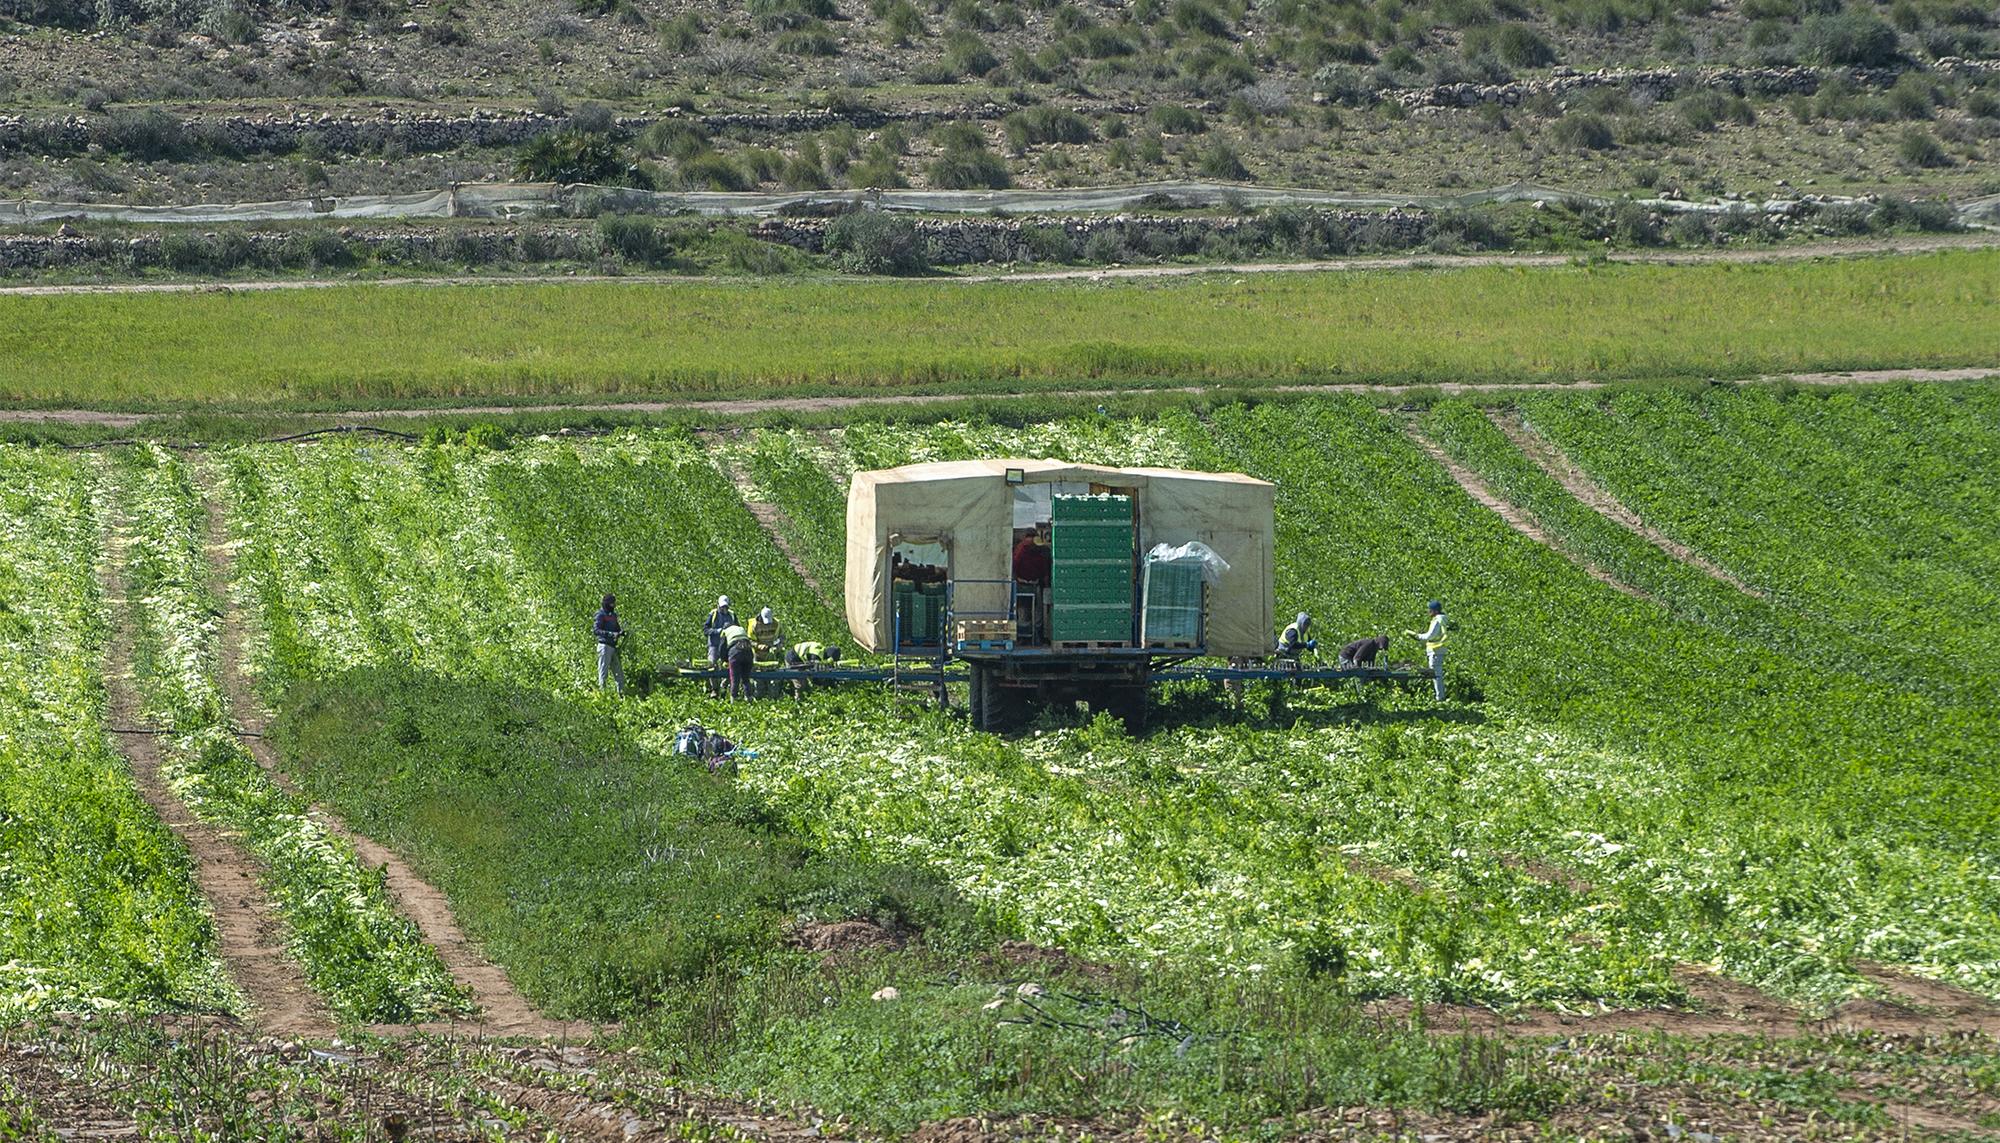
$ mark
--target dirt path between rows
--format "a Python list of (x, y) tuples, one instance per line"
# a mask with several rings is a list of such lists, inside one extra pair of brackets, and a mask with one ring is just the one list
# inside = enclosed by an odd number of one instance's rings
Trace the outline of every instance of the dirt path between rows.
[(731, 482), (737, 491), (739, 499), (787, 562), (820, 600), (837, 613), (841, 609), (795, 549), (790, 540), (791, 520), (783, 508), (758, 496), (754, 481), (748, 472), (717, 448), (705, 449), (711, 461)]
[(1736, 575), (1650, 525), (1585, 473), (1553, 442), (1528, 425), (1517, 410), (1488, 409), (1487, 416), (1528, 459), (1563, 487), (1571, 496), (1610, 521), (1659, 548), (1677, 560), (1741, 592), (1760, 599), (1769, 598), (1766, 593), (1749, 585)]
[[(1142, 280), (1207, 275), (1283, 274), (1504, 266), (1527, 268), (1567, 266), (1599, 252), (1564, 253), (1404, 254), (1287, 262), (1240, 262), (1179, 265), (1147, 265), (945, 274), (919, 279), (837, 278), (829, 280), (861, 282), (901, 281), (944, 287), (967, 283)], [(0, 296), (41, 296), (229, 292), (263, 292), (364, 286), (401, 287), (499, 286), (527, 284), (619, 284), (623, 285), (726, 284), (728, 279), (682, 275), (541, 275), (496, 277), (421, 277), (110, 283), (0, 286)], [(1981, 249), (2000, 245), (2000, 232), (1977, 231), (1960, 234), (1903, 235), (1861, 239), (1845, 239), (1794, 247), (1676, 251), (1602, 251), (1605, 262), (1620, 264), (1690, 265), (1718, 263), (1738, 264), (1921, 253), (1953, 249)]]
[(272, 1036), (318, 1039), (333, 1034), (334, 1024), (284, 945), (284, 927), (258, 876), (259, 866), (240, 848), (202, 821), (166, 786), (161, 767), (162, 748), (157, 729), (143, 723), (134, 672), (135, 620), (125, 591), (124, 560), (130, 545), (130, 523), (116, 507), (100, 566), (105, 604), (116, 615), (103, 669), (107, 690), (106, 719), (118, 748), (130, 763), (139, 792), (190, 853), (196, 882), (213, 915), (218, 953), (229, 978), (248, 1000), (248, 1021)]
[[(438, 953), (455, 980), (470, 990), (478, 1011), (471, 1017), (420, 1026), (426, 1030), (582, 1041), (590, 1038), (594, 1029), (588, 1023), (551, 1020), (540, 1013), (514, 986), (502, 968), (489, 961), (463, 932), (445, 895), (418, 875), (397, 853), (352, 829), (322, 807), (313, 806), (314, 817), (351, 846), (362, 863), (383, 871), (387, 893), (399, 912), (409, 918)], [(283, 770), (266, 735), (270, 718), (253, 690), (246, 665), (248, 633), (241, 606), (235, 597), (234, 554), (211, 472), (202, 472), (208, 517), (208, 550), (215, 595), (222, 604), (218, 662), (235, 725), (256, 762), (284, 789), (298, 795), (298, 787)]]
[[(647, 415), (693, 411), (724, 417), (787, 412), (813, 413), (873, 407), (941, 405), (980, 399), (999, 400), (1023, 394), (961, 393), (882, 394), (724, 399), (682, 398), (641, 401), (496, 404), (364, 409), (294, 414), (299, 418), (345, 424), (441, 416), (504, 416), (540, 413)], [(1460, 396), (1537, 392), (1592, 392), (1628, 383), (1624, 380), (1585, 380), (1568, 382), (1386, 384), (1364, 383), (1301, 383), (1262, 387), (1264, 393), (1393, 397), (1401, 395)], [(1734, 385), (1785, 383), (1820, 386), (1928, 383), (2000, 379), (2000, 366), (1953, 368), (1923, 368), (1770, 374), (1712, 383)], [(98, 409), (58, 408), (0, 408), (0, 422), (93, 425), (117, 429), (133, 429), (150, 419), (177, 415)], [(1025, 395), (1053, 399), (1101, 399), (1162, 394), (1196, 396), (1234, 391), (1231, 387), (1215, 385), (1168, 385), (1153, 387), (1038, 390)], [(264, 411), (253, 407), (216, 411), (218, 415)]]
[(1411, 421), (1405, 420), (1403, 426), (1405, 434), (1434, 461), (1441, 466), (1464, 491), (1482, 506), (1492, 511), (1517, 532), (1563, 556), (1596, 580), (1624, 594), (1650, 602), (1659, 602), (1647, 593), (1620, 580), (1610, 572), (1562, 546), (1531, 515), (1496, 492), (1477, 474), (1459, 463)]

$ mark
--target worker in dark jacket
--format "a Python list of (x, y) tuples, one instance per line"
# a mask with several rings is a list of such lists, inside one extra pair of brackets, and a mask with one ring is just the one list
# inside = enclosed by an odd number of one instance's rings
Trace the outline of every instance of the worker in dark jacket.
[(1373, 666), (1377, 655), (1386, 650), (1389, 644), (1389, 637), (1385, 634), (1379, 634), (1375, 636), (1354, 641), (1341, 648), (1339, 662), (1340, 668), (1348, 668)]
[(733, 613), (729, 596), (723, 595), (718, 598), (716, 607), (710, 613), (704, 622), (704, 631), (708, 644), (708, 662), (712, 665), (722, 661), (724, 649), (721, 633), (726, 629), (737, 624), (737, 620)]
[(598, 646), (598, 685), (601, 690), (606, 684), (607, 675), (614, 679), (620, 696), (624, 693), (625, 682), (620, 659), (619, 644), (625, 634), (615, 611), (615, 597), (609, 593), (602, 597), (601, 608), (594, 619), (593, 632)]
[(1309, 637), (1312, 620), (1308, 613), (1297, 613), (1295, 621), (1284, 629), (1279, 638), (1276, 654), (1279, 658), (1297, 661), (1305, 652), (1317, 649), (1317, 640)]
[(732, 625), (721, 632), (728, 669), (729, 696), (732, 700), (739, 698), (746, 700), (751, 698), (751, 681), (754, 668), (755, 651), (747, 630), (740, 625)]

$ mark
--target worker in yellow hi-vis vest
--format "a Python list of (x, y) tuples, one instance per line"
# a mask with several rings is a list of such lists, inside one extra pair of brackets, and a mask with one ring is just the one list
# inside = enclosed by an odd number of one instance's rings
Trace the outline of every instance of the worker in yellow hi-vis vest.
[(1449, 624), (1440, 601), (1432, 600), (1428, 604), (1429, 625), (1425, 631), (1406, 630), (1405, 635), (1424, 641), (1428, 666), (1433, 674), (1436, 699), (1441, 702), (1445, 700), (1445, 688), (1443, 667)]

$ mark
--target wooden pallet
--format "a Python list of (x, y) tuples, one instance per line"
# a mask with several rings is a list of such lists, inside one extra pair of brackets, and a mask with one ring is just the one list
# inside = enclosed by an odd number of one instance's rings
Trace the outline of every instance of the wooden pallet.
[(1065, 650), (1130, 649), (1132, 645), (1129, 640), (1118, 640), (1114, 641), (1056, 641), (1051, 644), (1054, 649)]
[(1148, 649), (1175, 650), (1200, 650), (1202, 646), (1200, 642), (1192, 640), (1168, 640), (1148, 642), (1144, 646)]
[(959, 651), (972, 650), (989, 651), (1004, 650), (1012, 650), (1014, 646), (1014, 640), (959, 640), (956, 645)]

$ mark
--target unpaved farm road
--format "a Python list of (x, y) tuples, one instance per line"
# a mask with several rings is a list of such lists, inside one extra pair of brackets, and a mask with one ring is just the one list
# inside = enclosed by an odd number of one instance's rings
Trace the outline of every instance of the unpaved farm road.
[[(1296, 262), (1256, 262), (1180, 265), (1153, 265), (945, 275), (914, 279), (855, 278), (851, 281), (895, 281), (943, 286), (967, 283), (1082, 280), (1099, 281), (1215, 275), (1328, 272), (1494, 266), (1533, 268), (1567, 265), (1586, 255), (1579, 253), (1538, 254), (1409, 254)], [(632, 284), (693, 283), (714, 285), (743, 279), (666, 275), (524, 275), (485, 277), (426, 277), (260, 280), (236, 282), (189, 281), (3, 286), (0, 296), (26, 296), (214, 292), (254, 292), (358, 286), (478, 286), (567, 283), (609, 283)], [(1906, 235), (1861, 239), (1844, 239), (1799, 246), (1726, 250), (1605, 252), (1606, 261), (1619, 264), (1692, 265), (1710, 263), (1788, 262), (1818, 258), (1921, 253), (1952, 249), (1982, 249), (2000, 246), (2000, 231), (1975, 231), (1961, 234)]]
[[(439, 416), (501, 416), (536, 413), (643, 415), (695, 410), (723, 417), (770, 412), (814, 412), (888, 405), (933, 405), (1010, 396), (1002, 393), (940, 393), (884, 394), (726, 399), (669, 399), (650, 401), (464, 405), (297, 413), (296, 417), (342, 424)], [(1583, 381), (1569, 382), (1382, 384), (1356, 383), (1296, 384), (1265, 387), (1262, 392), (1339, 395), (1390, 396), (1419, 393), (1453, 395), (1547, 391), (1590, 391), (1611, 388), (1623, 381)], [(1822, 386), (2000, 380), (2000, 365), (1939, 369), (1924, 368), (1776, 374), (1716, 383), (1742, 385), (1782, 382)], [(0, 408), (0, 422), (43, 422), (132, 428), (147, 420), (174, 414), (74, 408)], [(1229, 389), (1212, 385), (1166, 385), (1150, 387), (1035, 390), (1032, 396), (1069, 399), (1106, 398), (1161, 394), (1200, 395)], [(218, 414), (259, 412), (256, 408), (213, 410)]]

